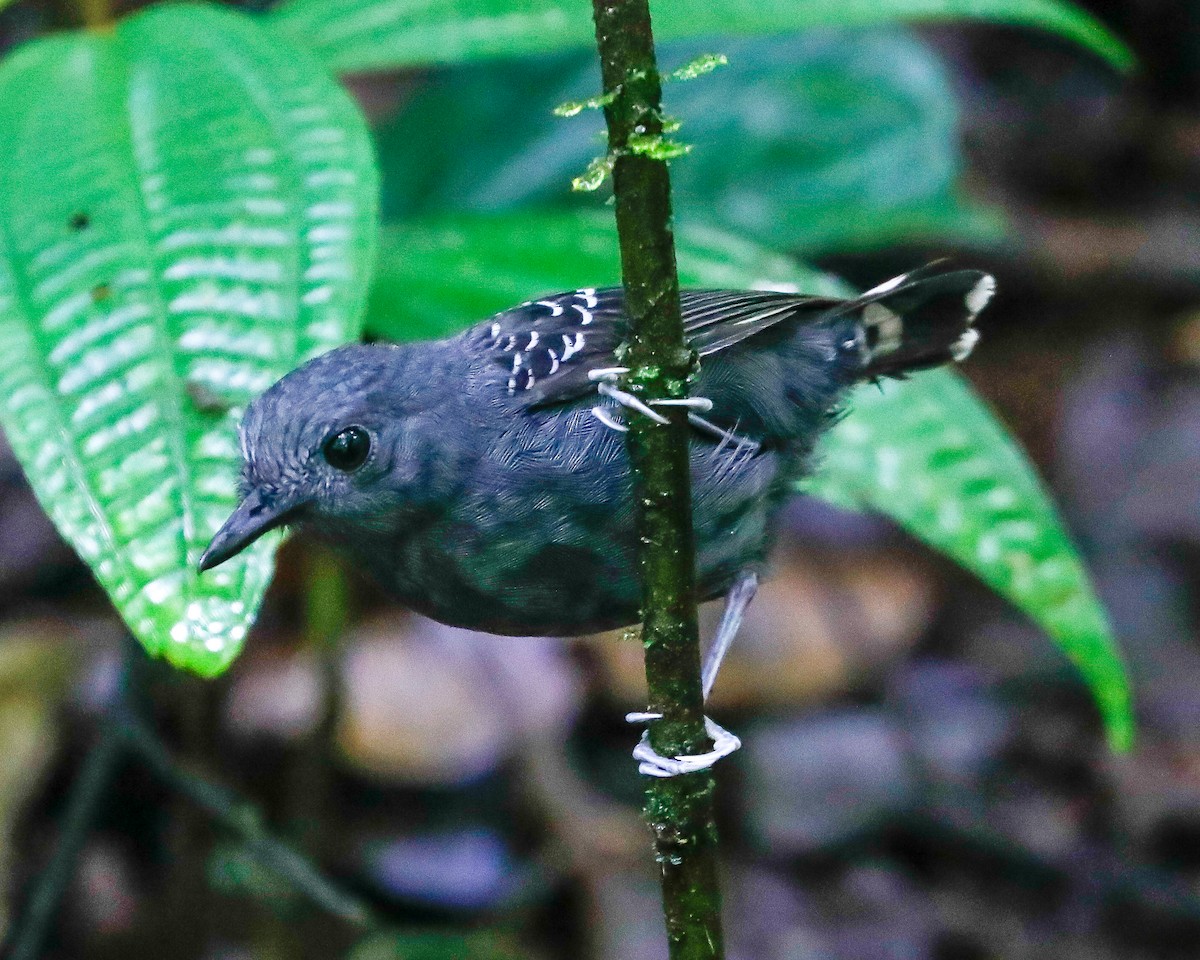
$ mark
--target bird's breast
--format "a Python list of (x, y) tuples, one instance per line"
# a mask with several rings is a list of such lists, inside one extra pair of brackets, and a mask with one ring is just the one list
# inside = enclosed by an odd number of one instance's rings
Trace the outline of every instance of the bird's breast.
[[(370, 552), (377, 577), (410, 607), (441, 622), (491, 633), (511, 635), (580, 635), (632, 624), (639, 620), (641, 588), (636, 561), (637, 541), (631, 480), (622, 436), (595, 422), (585, 411), (569, 419), (560, 414), (532, 430), (523, 422), (520, 436), (498, 436), (493, 449), (484, 451), (436, 522), (395, 534)], [(768, 493), (777, 478), (777, 457), (767, 452), (753, 458), (730, 447), (715, 452), (712, 444), (695, 444), (692, 462), (698, 589), (702, 599), (720, 595), (740, 570), (759, 565), (768, 542), (769, 518), (775, 507)]]

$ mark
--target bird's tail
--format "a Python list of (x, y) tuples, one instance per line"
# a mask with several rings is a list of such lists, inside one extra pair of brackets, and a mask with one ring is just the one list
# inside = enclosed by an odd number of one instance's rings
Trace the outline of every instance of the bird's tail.
[(835, 308), (830, 319), (844, 319), (847, 328), (840, 347), (858, 378), (902, 377), (910, 372), (967, 358), (979, 336), (973, 325), (976, 316), (986, 305), (996, 289), (993, 276), (973, 269), (938, 272), (935, 264), (892, 279)]

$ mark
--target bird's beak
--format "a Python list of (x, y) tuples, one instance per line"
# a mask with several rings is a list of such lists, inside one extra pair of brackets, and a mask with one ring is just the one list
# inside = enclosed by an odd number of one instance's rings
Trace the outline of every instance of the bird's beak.
[(242, 551), (265, 533), (289, 522), (303, 503), (284, 498), (278, 500), (265, 498), (256, 490), (247, 495), (218, 531), (201, 557), (198, 566), (201, 573), (219, 565)]

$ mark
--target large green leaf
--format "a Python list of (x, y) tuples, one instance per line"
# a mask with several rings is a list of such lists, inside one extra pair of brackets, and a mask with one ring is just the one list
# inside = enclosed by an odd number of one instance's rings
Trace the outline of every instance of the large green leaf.
[[(1128, 681), (1106, 617), (1048, 495), (1013, 438), (956, 372), (936, 369), (903, 381), (859, 388), (849, 400), (849, 414), (821, 441), (819, 474), (805, 483), (810, 491), (843, 507), (878, 510), (972, 571), (1040, 623), (1079, 668), (1096, 696), (1114, 747), (1128, 747), (1133, 729)], [(367, 331), (382, 338), (401, 339), (447, 334), (493, 311), (536, 294), (617, 280), (615, 232), (609, 216), (525, 215), (410, 224), (387, 231), (367, 317)], [(677, 237), (681, 281), (689, 285), (797, 289), (820, 293), (845, 292), (834, 281), (754, 245), (713, 230), (694, 231), (683, 226)]]
[[(285, 0), (272, 14), (277, 25), (297, 41), (308, 44), (334, 71), (360, 71), (524, 55), (595, 46), (590, 4), (576, 0), (338, 0)], [(1134, 60), (1126, 45), (1083, 10), (1063, 0), (702, 0), (655, 0), (652, 9), (656, 39), (793, 32), (817, 26), (859, 26), (900, 21), (919, 22), (971, 19), (1035, 27), (1053, 32), (1097, 53), (1119, 68), (1128, 69)]]
[(1133, 728), (1128, 680), (1108, 620), (1053, 505), (1034, 470), (1005, 428), (963, 378), (948, 369), (929, 371), (904, 382), (893, 381), (855, 391), (848, 416), (818, 445), (819, 472), (800, 486), (808, 492), (851, 509), (875, 509), (890, 516), (917, 537), (958, 561), (1039, 622), (1076, 664), (1096, 695), (1114, 748), (1127, 749), (1132, 742)]
[[(366, 310), (365, 333), (370, 337), (399, 342), (445, 337), (484, 317), (536, 295), (570, 289), (581, 283), (596, 285), (620, 284), (620, 266), (611, 214), (542, 214), (483, 217), (464, 216), (386, 226), (382, 233), (377, 267)], [(712, 228), (683, 228), (677, 239), (678, 272), (683, 286), (782, 289), (792, 288), (835, 296), (846, 292), (834, 279), (763, 248)]]
[(105, 34), (63, 35), (31, 43), (0, 65), (0, 336), (7, 356), (0, 368), (0, 420), (43, 505), (109, 593), (128, 625), (148, 649), (203, 674), (217, 674), (237, 654), (271, 574), (275, 537), (204, 576), (194, 572), (199, 553), (236, 502), (238, 420), (245, 403), (300, 361), (357, 336), (375, 228), (376, 178), (367, 131), (354, 104), (310, 57), (240, 14), (196, 5), (154, 8)]
[[(884, 28), (863, 31), (817, 30), (795, 36), (723, 42), (730, 65), (699, 81), (673, 84), (666, 90), (667, 109), (684, 122), (679, 135), (697, 149), (672, 165), (673, 203), (682, 219), (711, 222), (780, 249), (818, 251), (918, 242), (933, 235), (990, 240), (999, 234), (998, 218), (961, 199), (958, 190), (961, 156), (956, 99), (951, 79), (937, 56), (907, 30)], [(568, 121), (552, 115), (556, 104), (589, 96), (601, 86), (595, 61), (557, 57), (459, 67), (434, 78), (379, 135), (385, 216), (406, 217), (451, 211), (491, 212), (525, 203), (579, 204), (569, 185), (601, 148), (602, 117), (595, 113)], [(664, 63), (687, 63), (702, 49), (676, 43), (660, 48)]]

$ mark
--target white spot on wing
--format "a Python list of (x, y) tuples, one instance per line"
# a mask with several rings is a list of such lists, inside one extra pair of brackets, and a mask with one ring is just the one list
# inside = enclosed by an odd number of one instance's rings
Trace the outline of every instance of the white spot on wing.
[(979, 313), (988, 303), (996, 291), (996, 282), (993, 276), (985, 274), (966, 295), (965, 300), (966, 306), (972, 317)]
[(967, 358), (970, 354), (980, 338), (979, 332), (973, 328), (965, 331), (962, 335), (950, 348), (951, 355), (955, 362), (961, 362)]
[(585, 342), (585, 338), (583, 332), (577, 332), (573, 339), (567, 334), (563, 334), (564, 350), (561, 358), (562, 362), (566, 362), (576, 353), (583, 349)]
[(879, 303), (872, 303), (863, 308), (863, 319), (865, 324), (877, 328), (879, 335), (871, 355), (885, 355), (893, 352), (901, 346), (903, 335), (903, 320), (897, 313)]

